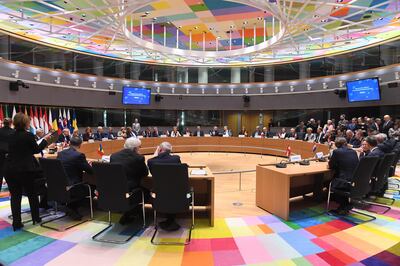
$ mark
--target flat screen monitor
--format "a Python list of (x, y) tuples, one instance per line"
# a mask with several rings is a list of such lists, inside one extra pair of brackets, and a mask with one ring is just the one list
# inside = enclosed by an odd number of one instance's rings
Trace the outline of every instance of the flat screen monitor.
[(151, 96), (151, 90), (147, 88), (127, 87), (123, 87), (122, 100), (123, 104), (126, 105), (148, 105), (150, 104)]
[(352, 81), (350, 81), (346, 83), (348, 100), (349, 102), (353, 102), (374, 101), (381, 100), (379, 80), (378, 78), (367, 78), (369, 79), (364, 79)]

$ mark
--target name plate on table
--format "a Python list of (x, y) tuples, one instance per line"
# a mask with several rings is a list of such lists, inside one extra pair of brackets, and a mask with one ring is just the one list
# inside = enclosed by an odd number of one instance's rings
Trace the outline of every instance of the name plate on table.
[(88, 142), (89, 143), (94, 143), (94, 140), (93, 139), (89, 139)]
[(165, 135), (160, 135), (161, 138), (166, 138), (168, 136), (164, 134)]
[(316, 158), (319, 159), (323, 158), (324, 156), (323, 152), (317, 152), (315, 155)]
[(211, 137), (211, 135), (209, 134), (204, 134), (204, 137)]
[(279, 137), (278, 136), (274, 136), (271, 138), (275, 139), (279, 139)]
[(257, 135), (253, 138), (262, 138), (261, 135)]
[(109, 139), (107, 138), (102, 138), (102, 141), (109, 141)]
[(143, 137), (144, 136), (140, 135), (136, 137), (139, 139), (143, 139)]
[(238, 135), (239, 138), (244, 138), (246, 136), (244, 135)]
[(190, 137), (190, 135), (186, 134), (184, 135), (182, 136), (184, 137)]
[(203, 169), (193, 169), (195, 170), (191, 170), (190, 174), (193, 175), (207, 175), (207, 171)]
[(221, 137), (231, 137), (228, 135), (224, 135)]
[(295, 138), (291, 137), (290, 136), (289, 140), (295, 140)]
[(110, 156), (103, 155), (101, 159), (102, 162), (106, 162), (109, 163), (110, 161)]
[(117, 140), (123, 140), (125, 138), (121, 137), (117, 137)]
[(289, 157), (289, 161), (292, 162), (298, 162), (302, 160), (301, 155), (293, 155)]

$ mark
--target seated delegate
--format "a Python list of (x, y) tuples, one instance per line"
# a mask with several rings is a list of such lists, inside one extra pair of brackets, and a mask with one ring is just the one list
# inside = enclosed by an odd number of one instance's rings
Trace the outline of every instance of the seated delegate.
[[(70, 144), (69, 148), (58, 152), (57, 157), (61, 162), (64, 168), (68, 178), (68, 185), (71, 186), (82, 182), (83, 171), (90, 174), (94, 173), (93, 172), (92, 168), (87, 161), (84, 153), (80, 152), (80, 148), (83, 140), (79, 137), (71, 137)], [(67, 205), (67, 213), (72, 219), (77, 220), (81, 220), (83, 216), (79, 213), (78, 208), (81, 207), (83, 199), (88, 196), (88, 191), (86, 187), (81, 185), (79, 185), (71, 188), (69, 192), (71, 197), (73, 201)]]
[[(115, 153), (111, 154), (110, 159), (110, 163), (117, 163), (122, 165), (126, 175), (128, 183), (129, 189), (133, 190), (140, 187), (142, 179), (148, 175), (148, 169), (146, 165), (144, 156), (139, 153), (141, 142), (139, 139), (130, 137), (126, 139), (123, 149)], [(140, 213), (140, 206), (137, 206), (136, 208), (127, 212), (123, 214), (120, 220), (120, 224), (125, 224), (132, 221), (137, 214)]]
[[(160, 164), (181, 163), (180, 157), (177, 155), (171, 155), (172, 147), (172, 145), (168, 142), (163, 142), (158, 146), (153, 158), (149, 159), (147, 163), (150, 171), (151, 173), (153, 165)], [(159, 223), (159, 226), (163, 229), (169, 231), (174, 231), (179, 230), (180, 226), (175, 220), (176, 215), (174, 214), (167, 214), (167, 218), (166, 220)]]

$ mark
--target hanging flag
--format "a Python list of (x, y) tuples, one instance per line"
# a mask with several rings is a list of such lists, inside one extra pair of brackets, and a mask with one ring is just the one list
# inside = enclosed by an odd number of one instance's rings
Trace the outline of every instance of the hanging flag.
[(40, 128), (38, 114), (37, 107), (35, 107), (34, 112), (34, 125), (36, 129)]
[(68, 126), (67, 117), (65, 107), (63, 110), (63, 128), (69, 127)]
[(58, 132), (60, 135), (64, 127), (63, 125), (63, 121), (61, 109), (59, 109), (58, 124)]
[(3, 108), (1, 104), (0, 107), (0, 127), (3, 127), (3, 123), (4, 119)]
[(13, 107), (12, 116), (12, 120), (13, 120), (16, 114), (16, 110), (14, 105)]
[(78, 129), (76, 116), (75, 109), (73, 112), (72, 124), (72, 128), (74, 129)]
[(25, 112), (24, 110), (25, 115), (29, 116), (28, 115), (28, 114), (26, 106), (25, 107)]
[(74, 129), (73, 130), (72, 123), (72, 122), (70, 114), (70, 110), (68, 108), (67, 113), (67, 126), (69, 129), (71, 133), (72, 133)]
[(58, 122), (56, 115), (53, 119), (52, 114), (52, 112), (50, 108), (49, 110), (49, 122), (51, 122), (51, 126), (53, 130), (58, 132), (58, 124), (57, 120)]
[(315, 143), (312, 148), (312, 152), (315, 153), (317, 149), (317, 145)]
[(33, 134), (37, 133), (36, 132), (36, 130), (34, 124), (34, 115), (33, 110), (31, 105), (30, 107), (30, 115), (29, 113), (30, 119), (30, 127), (29, 131)]
[(44, 130), (44, 124), (43, 115), (41, 107), (39, 109), (39, 127)]
[(6, 103), (5, 107), (5, 111), (4, 116), (5, 118), (9, 117), (8, 114), (8, 106)]
[(22, 112), (21, 107), (21, 105), (19, 105), (19, 111), (17, 112)]
[(291, 148), (289, 145), (286, 150), (285, 156), (286, 155), (288, 157), (290, 157), (291, 153)]
[(104, 151), (102, 145), (103, 144), (99, 144), (99, 146), (98, 151), (97, 151), (100, 156), (103, 156), (104, 155)]
[(46, 135), (49, 131), (49, 124), (47, 115), (47, 111), (45, 107), (44, 110), (43, 119), (44, 127), (44, 131)]

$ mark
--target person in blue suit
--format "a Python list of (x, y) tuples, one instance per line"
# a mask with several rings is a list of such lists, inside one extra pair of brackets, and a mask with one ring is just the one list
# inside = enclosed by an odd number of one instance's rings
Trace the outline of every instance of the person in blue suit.
[(97, 131), (94, 135), (94, 140), (102, 141), (103, 138), (108, 138), (108, 134), (104, 132), (103, 127), (99, 126), (97, 129)]
[[(61, 162), (64, 168), (68, 178), (68, 185), (74, 185), (82, 182), (83, 172), (94, 174), (91, 165), (87, 162), (85, 154), (79, 151), (83, 140), (79, 137), (72, 137), (70, 140), (70, 147), (58, 153), (57, 157)], [(67, 207), (67, 214), (72, 218), (76, 220), (82, 220), (82, 215), (78, 211), (82, 201), (87, 195), (88, 197), (88, 192), (85, 186), (78, 186), (73, 187), (70, 191), (73, 202), (69, 203)]]
[[(349, 191), (350, 189), (348, 182), (351, 182), (353, 177), (353, 173), (357, 166), (359, 162), (357, 152), (347, 146), (347, 140), (343, 137), (338, 137), (335, 141), (335, 145), (337, 149), (334, 150), (331, 157), (329, 161), (329, 168), (333, 170), (334, 173), (333, 178), (331, 185), (333, 189), (337, 189), (345, 191)], [(349, 203), (349, 199), (344, 195), (337, 194), (333, 193), (334, 199), (339, 205), (338, 209), (334, 210), (339, 214), (345, 214), (354, 207)]]

